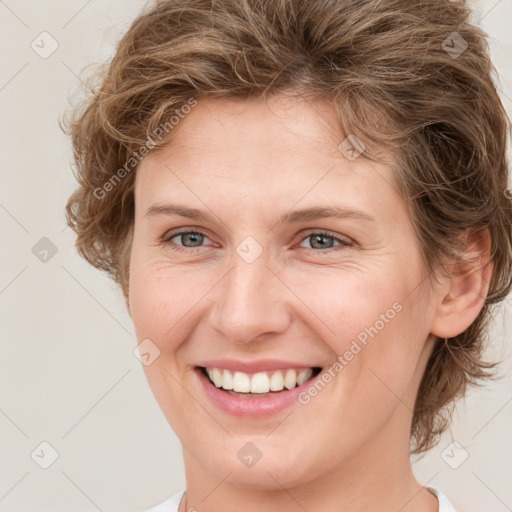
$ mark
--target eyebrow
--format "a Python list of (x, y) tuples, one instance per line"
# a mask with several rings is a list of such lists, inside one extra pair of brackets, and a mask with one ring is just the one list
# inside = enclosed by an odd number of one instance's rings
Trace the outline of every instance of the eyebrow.
[[(278, 220), (276, 224), (301, 222), (315, 220), (325, 218), (352, 218), (359, 219), (371, 222), (376, 222), (375, 218), (362, 211), (354, 209), (333, 206), (331, 207), (321, 207), (320, 206), (290, 211), (285, 214)], [(212, 219), (206, 212), (193, 208), (188, 208), (181, 205), (173, 204), (155, 204), (148, 208), (144, 217), (150, 217), (158, 215), (176, 215), (198, 221), (207, 222)]]

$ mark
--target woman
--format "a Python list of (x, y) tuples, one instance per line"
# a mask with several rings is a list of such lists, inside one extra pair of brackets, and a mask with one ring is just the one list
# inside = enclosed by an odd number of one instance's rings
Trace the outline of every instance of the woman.
[(447, 512), (454, 509), (440, 490), (419, 485), (412, 472), (409, 453), (429, 450), (449, 424), (450, 406), (469, 384), (489, 375), (491, 365), (483, 360), (485, 326), (493, 306), (508, 294), (512, 276), (511, 203), (507, 188), (507, 118), (496, 91), (484, 35), (467, 21), (469, 13), (463, 2), (432, 0), (427, 2), (338, 0), (320, 1), (274, 0), (165, 0), (140, 15), (126, 33), (92, 97), (69, 125), (77, 160), (79, 186), (67, 204), (68, 221), (78, 235), (77, 246), (82, 256), (121, 285), (134, 326), (146, 375), (160, 407), (182, 443), (187, 487), (152, 511), (274, 511), (319, 510)]

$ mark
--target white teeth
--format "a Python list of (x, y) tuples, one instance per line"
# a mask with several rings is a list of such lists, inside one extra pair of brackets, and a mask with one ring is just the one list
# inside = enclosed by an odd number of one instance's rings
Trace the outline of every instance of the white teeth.
[(292, 369), (291, 369), (289, 370), (288, 370), (284, 378), (284, 386), (288, 389), (293, 389), (296, 385), (297, 380), (296, 375), (296, 371)]
[(233, 390), (234, 385), (233, 382), (233, 374), (228, 370), (224, 370), (223, 374), (223, 378), (222, 387), (227, 390)]
[(265, 393), (269, 392), (270, 388), (270, 384), (268, 376), (265, 372), (261, 372), (253, 375), (251, 379), (251, 393)]
[(250, 392), (251, 382), (249, 375), (238, 371), (234, 373), (233, 386), (233, 390), (236, 392), (241, 392), (246, 393)]
[(283, 372), (277, 371), (275, 372), (274, 372), (270, 379), (270, 390), (273, 391), (279, 391), (283, 390), (284, 386), (284, 381), (282, 373)]
[(270, 391), (281, 391), (285, 388), (289, 390), (294, 388), (310, 379), (313, 374), (313, 368), (280, 370), (269, 372), (259, 372), (251, 375), (243, 372), (217, 368), (206, 368), (207, 374), (216, 387), (221, 388), (239, 393), (245, 393), (264, 394)]
[(310, 379), (313, 373), (313, 369), (309, 368), (300, 371), (297, 376), (297, 385), (301, 385), (309, 379)]
[(212, 372), (212, 376), (211, 377), (216, 387), (221, 387), (223, 382), (223, 380), (221, 372), (218, 368), (214, 368)]

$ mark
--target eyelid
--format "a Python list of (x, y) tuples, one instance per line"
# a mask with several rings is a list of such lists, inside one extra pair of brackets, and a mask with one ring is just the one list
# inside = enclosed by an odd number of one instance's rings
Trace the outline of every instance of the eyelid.
[[(344, 247), (349, 247), (354, 245), (354, 241), (348, 237), (341, 235), (322, 229), (311, 229), (299, 235), (300, 239), (298, 243), (293, 246), (296, 247), (323, 254), (339, 250)], [(338, 241), (340, 243), (333, 247), (322, 249), (318, 249), (303, 247), (299, 245), (312, 235), (326, 236)], [(195, 234), (200, 235), (210, 240), (210, 236), (200, 229), (188, 228), (182, 228), (175, 231), (167, 232), (161, 239), (161, 244), (166, 244), (171, 243), (171, 239), (180, 235), (189, 234)], [(175, 250), (187, 252), (195, 252), (205, 247), (204, 245), (193, 247), (188, 247), (177, 244), (173, 244)]]
[(348, 247), (354, 245), (354, 241), (348, 237), (331, 232), (327, 230), (319, 229), (312, 229), (300, 235), (300, 239), (299, 244), (304, 241), (312, 235), (326, 236), (338, 241), (340, 244), (336, 246), (322, 250), (309, 248), (304, 248), (319, 253), (327, 253), (331, 251), (335, 251), (342, 247)]
[[(164, 244), (171, 243), (171, 239), (185, 234), (193, 234), (200, 235), (209, 240), (211, 240), (208, 234), (200, 230), (196, 229), (188, 228), (178, 229), (177, 231), (173, 231), (165, 233), (161, 239), (161, 243)], [(191, 251), (199, 250), (205, 246), (192, 247), (188, 247), (176, 244), (173, 244), (178, 250)]]
[(329, 236), (335, 239), (337, 239), (348, 244), (349, 243), (353, 243), (353, 242), (348, 236), (342, 235), (323, 229), (310, 229), (305, 232), (305, 234), (301, 234), (303, 240), (304, 239), (314, 234)]

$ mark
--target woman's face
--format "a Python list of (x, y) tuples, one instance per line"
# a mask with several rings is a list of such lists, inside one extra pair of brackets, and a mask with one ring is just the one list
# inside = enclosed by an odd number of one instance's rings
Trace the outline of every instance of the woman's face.
[[(430, 328), (436, 311), (425, 285), (425, 269), (406, 204), (393, 185), (393, 167), (369, 162), (350, 148), (336, 133), (336, 116), (330, 104), (277, 96), (267, 101), (203, 100), (179, 123), (167, 147), (146, 157), (137, 170), (135, 190), (136, 213), (130, 270), (129, 306), (139, 343), (144, 340), (146, 375), (157, 400), (183, 446), (186, 466), (239, 485), (265, 489), (304, 483), (342, 467), (351, 468), (400, 452), (408, 457), (408, 440), (414, 399), (431, 347)], [(217, 385), (210, 382), (203, 368), (207, 367)]]

